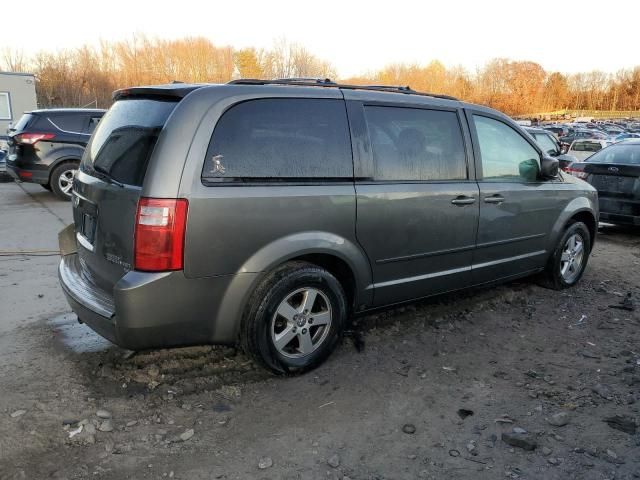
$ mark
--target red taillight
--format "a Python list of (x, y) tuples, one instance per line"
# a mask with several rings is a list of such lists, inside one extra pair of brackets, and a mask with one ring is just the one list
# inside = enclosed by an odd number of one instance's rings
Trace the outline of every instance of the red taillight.
[(581, 179), (585, 179), (588, 177), (588, 173), (581, 169), (572, 168), (570, 165), (567, 169), (567, 172), (576, 177)]
[(134, 266), (136, 270), (156, 272), (160, 271), (181, 270), (183, 266), (184, 239), (185, 235), (188, 204), (187, 199), (170, 199), (140, 198), (136, 216), (135, 235)]
[(18, 144), (33, 145), (40, 141), (45, 140), (50, 140), (55, 138), (55, 134), (51, 133), (23, 133), (15, 136), (14, 139)]

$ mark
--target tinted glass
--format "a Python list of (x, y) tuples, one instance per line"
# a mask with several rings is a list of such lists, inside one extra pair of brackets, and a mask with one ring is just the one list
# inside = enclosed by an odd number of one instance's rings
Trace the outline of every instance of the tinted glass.
[(474, 115), (474, 120), (478, 137), (482, 163), (484, 181), (535, 181), (538, 176), (540, 158), (538, 152), (515, 130), (503, 122), (482, 116)]
[(259, 99), (238, 104), (225, 112), (216, 125), (208, 151), (202, 174), (203, 178), (217, 181), (245, 179), (277, 179), (282, 180), (308, 178), (324, 179), (341, 178), (352, 178), (353, 172), (350, 141), (345, 106), (343, 100), (323, 99)]
[(131, 185), (141, 186), (143, 181), (149, 159), (155, 146), (158, 136), (168, 117), (175, 107), (176, 101), (167, 101), (144, 99), (129, 99), (117, 101), (104, 116), (96, 129), (89, 147), (83, 158), (81, 168), (89, 173), (96, 171), (107, 175), (120, 182)]
[(458, 180), (467, 178), (465, 153), (460, 125), (455, 112), (409, 108), (366, 106), (365, 113), (373, 153), (374, 167), (374, 176), (375, 180), (392, 181)]
[(640, 165), (640, 145), (636, 144), (634, 145), (616, 145), (603, 149), (585, 161), (589, 163), (612, 163), (619, 164)]
[(602, 145), (598, 142), (593, 142), (584, 141), (580, 142), (577, 142), (572, 145), (571, 150), (575, 151), (596, 152), (602, 149)]
[(70, 114), (60, 114), (48, 115), (48, 120), (52, 123), (59, 129), (67, 132), (78, 133), (83, 133), (85, 129), (85, 125), (87, 120), (86, 115), (82, 114)]
[(93, 132), (100, 121), (102, 117), (91, 117), (90, 116), (88, 125), (86, 130), (89, 134), (93, 133)]
[(34, 117), (32, 114), (26, 114), (23, 115), (20, 119), (11, 129), (17, 132), (24, 130), (31, 122)]
[(534, 133), (533, 135), (538, 144), (543, 151), (547, 153), (555, 153), (558, 151), (558, 147), (549, 135), (542, 133)]

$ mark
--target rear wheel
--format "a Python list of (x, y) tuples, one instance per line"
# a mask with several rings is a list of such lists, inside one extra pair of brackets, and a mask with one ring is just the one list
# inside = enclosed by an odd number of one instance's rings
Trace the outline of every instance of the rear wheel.
[(53, 193), (59, 198), (65, 200), (70, 200), (71, 196), (73, 179), (79, 164), (72, 162), (65, 162), (55, 167), (52, 172), (50, 178), (50, 182), (49, 184)]
[(586, 267), (591, 249), (591, 235), (586, 225), (581, 222), (574, 222), (569, 225), (560, 239), (546, 267), (543, 278), (543, 286), (559, 290), (573, 286), (579, 281), (583, 274)]
[(243, 322), (242, 343), (244, 349), (260, 363), (278, 373), (298, 373), (311, 369), (324, 361), (335, 347), (342, 333), (347, 315), (347, 303), (344, 291), (340, 283), (331, 273), (315, 265), (304, 262), (291, 262), (280, 267), (269, 275), (258, 288), (249, 303)]

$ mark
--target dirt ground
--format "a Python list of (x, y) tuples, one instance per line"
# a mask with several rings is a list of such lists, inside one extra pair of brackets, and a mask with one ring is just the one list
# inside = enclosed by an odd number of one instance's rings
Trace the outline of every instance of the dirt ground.
[[(163, 350), (132, 355), (109, 344), (77, 322), (63, 301), (55, 273), (56, 257), (0, 255), (0, 479), (90, 478), (109, 479), (498, 479), (640, 479), (640, 283), (640, 230), (602, 226), (587, 272), (579, 287), (561, 292), (545, 290), (529, 280), (433, 300), (358, 319), (353, 330), (325, 365), (303, 376), (287, 378), (271, 376), (232, 348), (208, 347)], [(1, 251), (55, 248), (55, 234), (70, 217), (66, 206), (36, 187), (5, 184), (0, 185)], [(8, 225), (38, 226), (32, 236)]]

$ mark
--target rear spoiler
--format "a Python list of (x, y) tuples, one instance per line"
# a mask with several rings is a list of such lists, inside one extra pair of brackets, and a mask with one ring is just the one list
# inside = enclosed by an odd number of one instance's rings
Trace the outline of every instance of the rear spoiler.
[(207, 84), (195, 84), (173, 83), (170, 84), (135, 87), (120, 89), (113, 92), (112, 98), (115, 101), (130, 97), (158, 97), (168, 99), (179, 99), (183, 98), (194, 90), (207, 86)]

